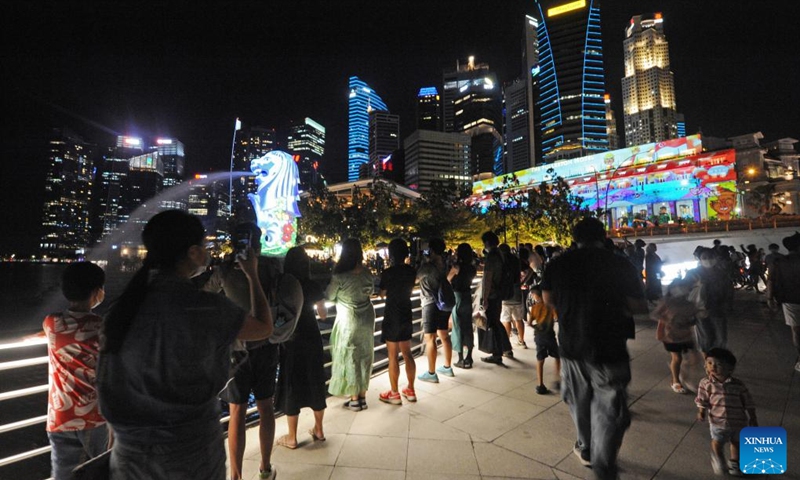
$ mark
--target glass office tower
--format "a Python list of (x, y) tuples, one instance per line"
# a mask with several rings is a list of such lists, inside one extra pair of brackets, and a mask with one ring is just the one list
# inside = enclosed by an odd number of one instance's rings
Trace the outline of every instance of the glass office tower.
[(369, 163), (369, 111), (388, 111), (387, 107), (379, 95), (363, 81), (354, 76), (349, 78), (348, 130), (348, 182), (358, 181), (360, 166)]

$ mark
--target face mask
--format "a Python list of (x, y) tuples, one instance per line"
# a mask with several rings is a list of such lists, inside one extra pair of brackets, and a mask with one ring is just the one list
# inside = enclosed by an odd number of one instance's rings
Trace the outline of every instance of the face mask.
[(716, 263), (712, 260), (701, 260), (700, 262), (701, 266), (705, 267), (706, 268), (712, 268), (715, 264)]

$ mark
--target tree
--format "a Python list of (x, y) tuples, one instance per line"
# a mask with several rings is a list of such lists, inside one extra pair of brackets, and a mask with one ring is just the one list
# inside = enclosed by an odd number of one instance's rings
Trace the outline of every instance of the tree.
[(449, 245), (472, 241), (480, 235), (481, 223), (476, 217), (462, 202), (466, 192), (460, 191), (455, 181), (451, 179), (447, 182), (433, 181), (430, 190), (424, 193), (421, 198), (412, 208), (413, 214), (416, 218), (416, 233), (422, 239), (441, 238)]
[(298, 237), (304, 238), (310, 235), (316, 238), (318, 243), (324, 247), (331, 248), (341, 237), (341, 228), (344, 220), (343, 211), (340, 199), (330, 192), (325, 184), (312, 186), (307, 195), (301, 198), (299, 205), (301, 216), (298, 220)]

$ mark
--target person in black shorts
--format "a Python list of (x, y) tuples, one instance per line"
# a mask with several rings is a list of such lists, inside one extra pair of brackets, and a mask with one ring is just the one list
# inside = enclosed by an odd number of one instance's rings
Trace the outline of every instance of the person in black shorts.
[[(436, 304), (436, 300), (441, 282), (446, 282), (446, 268), (443, 256), (445, 249), (445, 242), (438, 238), (433, 238), (428, 241), (429, 247), (426, 262), (418, 270), (417, 277), (419, 281), (421, 294), (423, 331), (426, 344), (425, 349), (428, 360), (428, 370), (418, 377), (422, 382), (439, 383), (437, 372), (450, 377), (455, 376), (451, 367), (452, 353), (452, 346), (448, 331), (450, 312), (439, 310)], [(436, 369), (436, 363), (437, 354), (436, 339), (437, 333), (442, 342), (444, 358), (444, 365)]]
[[(543, 301), (541, 287), (535, 286), (530, 289), (534, 304), (530, 307), (530, 316), (534, 332), (534, 341), (537, 352), (537, 374), (538, 384), (536, 388), (537, 394), (546, 394), (550, 392), (544, 384), (544, 362), (548, 356), (555, 358), (556, 374), (560, 379), (561, 363), (556, 335), (554, 327), (555, 317), (555, 313), (554, 309)], [(555, 386), (555, 390), (560, 390), (560, 381), (556, 381)]]
[[(265, 340), (253, 342), (236, 342), (231, 357), (231, 366), (234, 374), (220, 394), (220, 398), (229, 404), (230, 421), (228, 428), (228, 436), (231, 479), (242, 479), (242, 468), (246, 439), (245, 433), (246, 414), (250, 393), (254, 396), (259, 415), (259, 440), (261, 445), (262, 461), (261, 471), (267, 475), (261, 478), (268, 478), (276, 472), (271, 465), (271, 456), (275, 433), (275, 418), (273, 401), (280, 355), (278, 345), (272, 344)], [(249, 309), (249, 286), (241, 270), (233, 263), (224, 263), (217, 268), (201, 289), (212, 292), (224, 292), (225, 296), (244, 309)], [(276, 260), (266, 257), (258, 256), (258, 274), (263, 287), (266, 292), (277, 278), (280, 268)], [(260, 251), (260, 230), (255, 224), (251, 224), (251, 246), (255, 252)]]
[[(415, 361), (412, 355), (410, 342), (412, 335), (412, 306), (410, 297), (416, 280), (416, 270), (405, 263), (410, 251), (405, 241), (401, 239), (394, 239), (389, 244), (388, 248), (391, 267), (382, 272), (379, 285), (380, 295), (386, 299), (381, 330), (381, 340), (386, 343), (389, 363), (388, 368), (391, 390), (379, 394), (379, 400), (386, 403), (397, 405), (402, 405), (401, 395), (411, 402), (416, 401), (414, 386), (416, 371)], [(399, 369), (398, 353), (402, 353), (405, 364), (405, 370), (409, 385), (400, 392), (398, 389)]]

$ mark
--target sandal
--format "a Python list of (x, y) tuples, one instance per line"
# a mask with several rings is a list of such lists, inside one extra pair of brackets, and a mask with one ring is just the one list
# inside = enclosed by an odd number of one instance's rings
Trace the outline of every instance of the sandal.
[(675, 383), (671, 385), (673, 392), (680, 394), (686, 394), (687, 392), (685, 388), (679, 383)]
[(275, 445), (284, 447), (289, 449), (292, 450), (296, 449), (299, 445), (296, 443), (292, 444), (289, 440), (288, 435), (284, 435), (277, 439), (275, 443)]
[(313, 428), (308, 431), (314, 442), (322, 442), (326, 441), (326, 437), (322, 436), (321, 437), (316, 435), (314, 430)]

